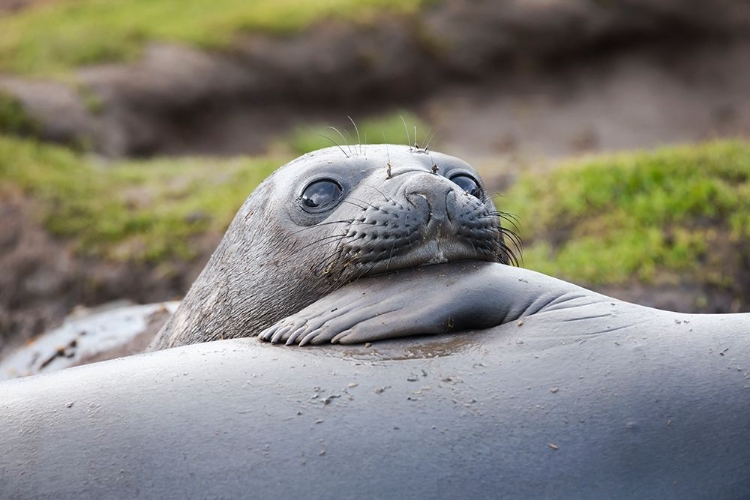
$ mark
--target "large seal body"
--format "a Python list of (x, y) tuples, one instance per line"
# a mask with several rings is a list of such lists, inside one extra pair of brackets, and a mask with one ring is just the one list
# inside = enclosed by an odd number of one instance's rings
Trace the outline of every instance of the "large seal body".
[(475, 170), (458, 158), (407, 146), (378, 145), (345, 149), (334, 147), (310, 153), (280, 168), (253, 192), (241, 208), (213, 256), (186, 296), (177, 312), (158, 335), (152, 347), (158, 349), (200, 342), (253, 335), (351, 281), (399, 269), (459, 260), (509, 262), (513, 256), (506, 244), (499, 214)]
[[(419, 284), (422, 279), (438, 288), (451, 282), (458, 302), (461, 290), (486, 289), (482, 276), (494, 284), (495, 307), (504, 324), (479, 331), (392, 340), (372, 344), (286, 347), (247, 338), (198, 344), (75, 368), (55, 374), (0, 383), (0, 448), (0, 498), (107, 498), (111, 497), (198, 498), (243, 498), (250, 492), (260, 498), (498, 498), (511, 499), (550, 498), (747, 498), (750, 494), (750, 317), (746, 315), (692, 315), (671, 313), (627, 304), (531, 271), (489, 263), (459, 263), (425, 267), (400, 273), (404, 280)], [(359, 292), (381, 294), (397, 275), (382, 275), (349, 284)]]

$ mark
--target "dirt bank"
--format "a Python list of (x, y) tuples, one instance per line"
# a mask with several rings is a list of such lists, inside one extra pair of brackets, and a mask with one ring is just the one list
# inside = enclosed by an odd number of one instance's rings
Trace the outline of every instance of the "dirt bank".
[(218, 242), (220, 235), (208, 234), (193, 243), (199, 255), (190, 262), (174, 261), (160, 265), (131, 262), (115, 262), (77, 255), (73, 250), (73, 242), (51, 236), (36, 219), (34, 201), (4, 188), (0, 201), (0, 271), (0, 352), (9, 342), (15, 345), (58, 325), (76, 306), (100, 304), (115, 300), (124, 299), (140, 303), (156, 302), (164, 298), (179, 299), (194, 281)]
[(238, 35), (233, 46), (225, 52), (206, 52), (191, 47), (153, 44), (137, 63), (104, 65), (80, 69), (73, 77), (74, 84), (0, 76), (0, 87), (18, 97), (39, 125), (41, 137), (91, 148), (108, 156), (213, 153), (263, 153), (271, 138), (285, 133), (296, 123), (314, 121), (342, 123), (347, 115), (359, 117), (398, 106), (421, 109), (427, 117), (435, 120), (445, 143), (474, 151), (526, 150), (567, 154), (571, 150), (640, 146), (732, 132), (746, 124), (748, 111), (736, 103), (750, 96), (747, 71), (748, 45), (742, 39), (750, 26), (750, 6), (741, 1), (674, 0), (609, 2), (578, 0), (482, 2), (451, 0), (439, 2), (416, 17), (384, 17), (356, 23), (324, 22), (297, 36)]

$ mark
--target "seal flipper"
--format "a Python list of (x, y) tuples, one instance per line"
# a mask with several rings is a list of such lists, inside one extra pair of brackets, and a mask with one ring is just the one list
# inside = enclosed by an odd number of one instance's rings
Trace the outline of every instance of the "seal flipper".
[(360, 343), (416, 335), (439, 334), (462, 331), (486, 329), (511, 321), (530, 312), (532, 304), (520, 299), (511, 279), (504, 275), (513, 269), (507, 266), (483, 262), (459, 262), (450, 264), (427, 266), (366, 278), (347, 285), (320, 299), (297, 313), (283, 319), (259, 335), (261, 339), (289, 344)]
[[(259, 335), (262, 339), (289, 344), (322, 344), (327, 342), (348, 344), (357, 343), (422, 334), (438, 334), (466, 328), (456, 328), (456, 324), (467, 323), (470, 318), (460, 314), (462, 311), (450, 311), (443, 302), (445, 294), (434, 293), (433, 297), (422, 297), (431, 302), (423, 307), (413, 304), (410, 299), (414, 297), (413, 290), (391, 290), (386, 288), (377, 293), (358, 293), (364, 283), (358, 283), (341, 289), (321, 299), (299, 312), (284, 319)], [(342, 295), (353, 294), (361, 295), (360, 307), (341, 307)], [(487, 328), (493, 325), (487, 324), (476, 328)], [(302, 325), (296, 329), (293, 325)], [(367, 285), (373, 284), (369, 279)]]

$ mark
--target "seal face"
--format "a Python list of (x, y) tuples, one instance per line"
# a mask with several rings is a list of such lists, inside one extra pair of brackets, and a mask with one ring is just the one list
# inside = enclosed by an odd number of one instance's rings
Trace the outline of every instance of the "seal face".
[(346, 283), (355, 278), (400, 269), (459, 260), (484, 260), (509, 263), (514, 255), (505, 244), (504, 233), (492, 200), (486, 193), (475, 170), (456, 159), (442, 162), (445, 172), (442, 176), (431, 162), (419, 164), (420, 157), (407, 168), (391, 168), (391, 176), (384, 176), (385, 169), (377, 170), (354, 186), (343, 186), (334, 179), (314, 180), (303, 192), (301, 203), (304, 210), (314, 200), (316, 213), (329, 215), (316, 226), (330, 225), (332, 230), (324, 240), (333, 250), (315, 269), (317, 276), (328, 276), (339, 283)]
[(188, 293), (179, 310), (159, 334), (152, 348), (156, 349), (211, 340), (255, 335), (281, 318), (298, 311), (339, 287), (362, 277), (433, 264), (465, 260), (514, 263), (514, 255), (505, 239), (514, 235), (501, 225), (502, 213), (497, 211), (478, 174), (470, 165), (455, 157), (406, 146), (378, 145), (353, 147), (348, 151), (334, 147), (307, 154), (278, 169), (248, 197), (201, 275)]

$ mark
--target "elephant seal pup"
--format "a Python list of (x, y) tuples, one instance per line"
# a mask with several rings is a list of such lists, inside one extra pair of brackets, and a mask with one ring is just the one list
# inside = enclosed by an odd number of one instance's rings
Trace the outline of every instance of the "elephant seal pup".
[(470, 260), (507, 264), (516, 260), (505, 239), (514, 235), (501, 225), (501, 218), (475, 169), (458, 158), (407, 146), (377, 145), (347, 149), (333, 147), (309, 153), (278, 169), (251, 194), (240, 209), (216, 251), (174, 315), (155, 337), (149, 349), (154, 350), (227, 338), (251, 336), (312, 303), (344, 285), (363, 277), (432, 264)]

